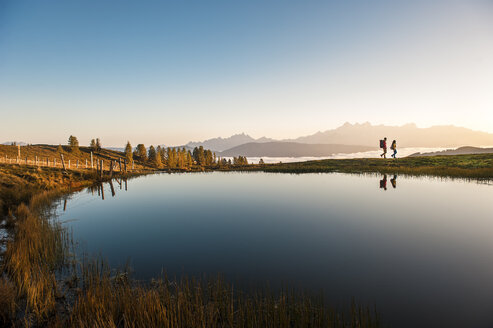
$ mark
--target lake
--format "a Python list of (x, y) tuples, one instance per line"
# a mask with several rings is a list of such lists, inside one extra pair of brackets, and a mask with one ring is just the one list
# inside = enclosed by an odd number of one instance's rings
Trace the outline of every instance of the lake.
[(56, 208), (59, 219), (70, 229), (83, 250), (91, 254), (101, 254), (113, 266), (123, 267), (130, 260), (134, 278), (145, 279), (159, 276), (164, 270), (169, 276), (213, 274), (219, 273), (239, 286), (271, 285), (276, 286), (282, 284), (317, 292), (322, 290), (330, 303), (338, 305), (348, 304), (353, 296), (358, 303), (375, 305), (383, 320), (394, 327), (493, 327), (493, 186), (458, 180), (381, 175), (230, 173), (207, 173), (150, 175), (130, 180), (120, 185), (113, 181), (114, 197), (109, 184), (104, 185), (104, 200), (97, 190), (87, 190), (74, 194)]

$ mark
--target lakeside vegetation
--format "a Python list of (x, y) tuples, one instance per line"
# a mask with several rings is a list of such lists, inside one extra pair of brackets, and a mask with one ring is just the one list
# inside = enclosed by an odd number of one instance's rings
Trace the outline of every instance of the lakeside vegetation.
[[(78, 162), (80, 168), (91, 167), (91, 154), (95, 162), (102, 159), (105, 163), (122, 161), (128, 164), (128, 168), (134, 171), (158, 170), (201, 171), (205, 169), (210, 169), (235, 165), (248, 165), (247, 157), (239, 156), (228, 160), (219, 157), (213, 152), (200, 146), (190, 150), (184, 148), (174, 147), (165, 148), (160, 146), (155, 147), (152, 145), (147, 148), (144, 144), (138, 144), (134, 149), (128, 141), (123, 152), (115, 150), (102, 148), (99, 139), (92, 140), (89, 147), (80, 147), (76, 137), (70, 136), (67, 145), (29, 145), (25, 146), (9, 145), (0, 145), (0, 162), (4, 162), (16, 164), (25, 164), (25, 158), (29, 160), (29, 164), (37, 166), (53, 166), (54, 160), (58, 161), (59, 167), (62, 156), (65, 162), (71, 161), (72, 165), (69, 169), (75, 169)], [(48, 159), (49, 165), (44, 165)]]
[(432, 156), (424, 157), (409, 157), (394, 159), (367, 158), (359, 159), (328, 159), (303, 162), (254, 165), (244, 166), (237, 168), (232, 168), (239, 170), (272, 172), (287, 173), (318, 173), (329, 172), (352, 173), (372, 173), (418, 175), (474, 179), (493, 179), (493, 154), (476, 154), (471, 155)]

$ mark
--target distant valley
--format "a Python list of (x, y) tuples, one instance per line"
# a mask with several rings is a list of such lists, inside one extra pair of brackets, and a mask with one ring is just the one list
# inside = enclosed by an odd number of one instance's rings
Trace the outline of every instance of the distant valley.
[(329, 156), (334, 154), (363, 152), (372, 150), (375, 147), (352, 145), (324, 144), (307, 144), (292, 142), (272, 142), (256, 143), (252, 142), (241, 145), (219, 153), (220, 156), (237, 156), (260, 157), (264, 156), (275, 157), (302, 157), (311, 156), (318, 157)]

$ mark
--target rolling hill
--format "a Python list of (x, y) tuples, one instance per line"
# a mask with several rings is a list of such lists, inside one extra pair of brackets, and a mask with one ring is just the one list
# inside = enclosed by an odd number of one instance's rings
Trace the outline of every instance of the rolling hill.
[(450, 149), (436, 152), (420, 153), (416, 153), (408, 156), (410, 157), (433, 156), (442, 156), (447, 155), (445, 156), (456, 155), (463, 155), (482, 154), (486, 154), (493, 153), (493, 148), (487, 148), (473, 147), (468, 146), (464, 147), (460, 147), (456, 149)]

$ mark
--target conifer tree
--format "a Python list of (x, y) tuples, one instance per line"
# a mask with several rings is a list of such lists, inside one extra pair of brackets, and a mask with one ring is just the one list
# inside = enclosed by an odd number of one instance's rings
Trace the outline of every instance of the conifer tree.
[(60, 143), (59, 146), (57, 148), (57, 152), (59, 153), (63, 153), (64, 152), (63, 149), (62, 145)]
[(101, 142), (99, 138), (96, 138), (96, 150), (98, 153), (101, 152), (102, 148), (102, 146)]
[(162, 159), (160, 153), (162, 152), (157, 153), (156, 151), (156, 157), (154, 163), (157, 168), (161, 168), (162, 166)]
[(187, 151), (187, 166), (188, 168), (192, 167), (193, 163), (193, 160), (192, 155), (190, 151)]
[(125, 156), (127, 163), (132, 164), (133, 162), (133, 158), (132, 147), (129, 141), (128, 140), (125, 149)]
[(151, 145), (149, 148), (148, 155), (149, 162), (153, 165), (159, 168), (160, 166), (161, 168), (161, 159), (157, 152), (155, 148)]
[(151, 145), (149, 148), (148, 153), (148, 160), (152, 163), (154, 164), (156, 160), (156, 151), (154, 147), (154, 146)]
[(68, 144), (70, 147), (71, 152), (75, 153), (79, 152), (79, 143), (76, 137), (75, 136), (71, 135), (68, 140)]
[(204, 151), (204, 161), (206, 166), (208, 166), (212, 165), (213, 161), (213, 156), (211, 150), (208, 149)]
[(144, 144), (138, 144), (137, 146), (135, 155), (142, 161), (147, 161), (147, 152), (145, 147)]
[(96, 141), (95, 139), (91, 139), (90, 146), (91, 151), (95, 152), (97, 150), (97, 146)]
[(177, 162), (177, 153), (176, 148), (172, 148), (171, 153), (172, 163), (172, 167), (175, 168), (176, 168), (178, 163)]
[(161, 158), (162, 165), (167, 166), (168, 166), (166, 153), (166, 149), (163, 147), (161, 150), (160, 154), (159, 154)]

